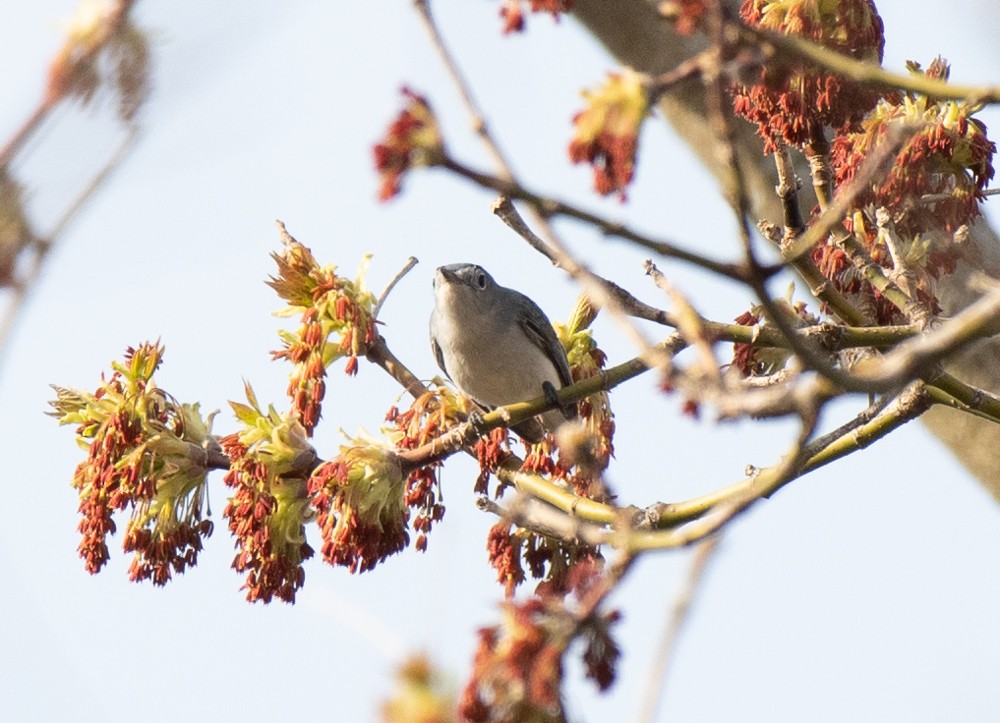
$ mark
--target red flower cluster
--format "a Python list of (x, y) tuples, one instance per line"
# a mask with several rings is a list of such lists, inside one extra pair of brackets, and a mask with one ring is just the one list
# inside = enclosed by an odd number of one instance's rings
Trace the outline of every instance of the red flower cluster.
[(508, 431), (504, 428), (497, 428), (478, 440), (474, 447), (479, 465), (480, 471), (473, 490), (479, 494), (488, 494), (489, 477), (496, 472), (507, 457), (510, 456)]
[(446, 679), (431, 663), (426, 657), (419, 655), (410, 658), (404, 662), (397, 674), (398, 683), (395, 694), (382, 705), (381, 720), (385, 723), (458, 723), (453, 695)]
[(588, 105), (573, 117), (575, 133), (569, 147), (569, 156), (573, 163), (587, 162), (593, 167), (595, 190), (604, 196), (616, 192), (624, 200), (624, 190), (633, 178), (639, 131), (642, 123), (650, 111), (650, 96), (643, 76), (627, 68), (620, 73), (610, 73), (607, 82), (597, 90), (583, 93)]
[[(463, 693), (460, 710), (463, 719), (477, 723), (511, 723), (523, 721), (565, 721), (561, 697), (563, 673), (563, 657), (570, 643), (577, 637), (583, 638), (585, 646), (583, 657), (588, 676), (604, 691), (613, 681), (619, 650), (610, 634), (610, 627), (618, 618), (618, 613), (583, 615), (567, 609), (566, 600), (550, 595), (538, 595), (522, 602), (506, 601), (501, 608), (501, 624), (479, 630), (479, 645), (474, 659), (472, 676)], [(580, 601), (599, 577), (599, 567), (589, 560), (576, 565), (570, 575), (573, 592)]]
[[(783, 369), (791, 355), (786, 348), (766, 348), (743, 342), (736, 342), (733, 346), (733, 358), (732, 365), (743, 377), (771, 375)], [(785, 312), (786, 318), (793, 326), (805, 326), (818, 323), (818, 318), (811, 314), (803, 302), (793, 302), (790, 298), (776, 300), (776, 304)], [(763, 318), (763, 310), (756, 306), (736, 317), (735, 323), (746, 326), (757, 326)]]
[(405, 499), (406, 481), (391, 446), (373, 438), (359, 436), (350, 440), (350, 445), (342, 445), (338, 457), (317, 467), (310, 478), (308, 489), (323, 539), (322, 556), (329, 564), (347, 567), (352, 573), (369, 571), (386, 558), (404, 549), (409, 542), (408, 530), (409, 512)]
[[(409, 409), (401, 413), (393, 407), (386, 420), (395, 426), (394, 440), (397, 449), (416, 449), (439, 437), (464, 418), (468, 411), (468, 401), (442, 385), (422, 395), (415, 400)], [(412, 525), (417, 534), (415, 546), (418, 551), (426, 551), (427, 537), (433, 525), (443, 519), (445, 509), (440, 500), (440, 485), (437, 476), (438, 463), (420, 467), (407, 476), (404, 503), (416, 513)]]
[(671, 2), (660, 2), (660, 13), (674, 22), (674, 28), (679, 35), (690, 35), (699, 27), (706, 10), (705, 0), (671, 0)]
[(132, 120), (147, 97), (149, 90), (149, 48), (146, 34), (134, 26), (128, 19), (133, 0), (121, 0), (111, 3), (82, 2), (70, 23), (67, 38), (49, 67), (45, 101), (51, 104), (72, 95), (87, 104), (102, 86), (113, 87), (119, 99), (119, 117), (126, 121)]
[(196, 405), (181, 405), (156, 386), (151, 378), (163, 359), (163, 346), (149, 343), (127, 349), (124, 364), (114, 363), (112, 376), (93, 394), (55, 387), (58, 399), (51, 403), (61, 424), (76, 424), (78, 440), (87, 447), (87, 457), (76, 469), (72, 485), (79, 491), (82, 541), (78, 549), (89, 573), (97, 573), (108, 560), (107, 536), (117, 531), (112, 512), (132, 508), (123, 545), (125, 551), (135, 553), (128, 573), (133, 581), (150, 579), (159, 586), (196, 563), (203, 539), (211, 534), (213, 524), (204, 518), (206, 476), (204, 450), (211, 445), (210, 422), (203, 421)]
[(441, 163), (445, 156), (443, 143), (435, 116), (426, 100), (408, 88), (403, 88), (402, 92), (407, 104), (390, 126), (384, 139), (373, 147), (375, 165), (381, 179), (379, 199), (385, 202), (399, 194), (403, 175), (412, 167), (431, 166)]
[[(292, 239), (287, 241), (283, 254), (271, 254), (278, 267), (278, 275), (267, 282), (289, 305), (279, 315), (300, 315), (300, 328), (295, 332), (281, 332), (284, 349), (272, 352), (273, 359), (286, 359), (293, 364), (288, 390), (292, 405), (303, 426), (310, 435), (318, 422), (325, 393), (326, 368), (338, 359), (347, 357), (345, 372), (350, 375), (357, 374), (359, 356), (365, 353), (377, 334), (373, 316), (376, 298), (363, 286), (368, 257), (363, 262), (354, 281), (336, 274), (334, 265), (319, 265), (308, 248)], [(339, 340), (331, 341), (331, 336), (339, 336)]]
[[(608, 392), (598, 392), (577, 403), (577, 408), (582, 428), (567, 425), (560, 430), (559, 445), (560, 457), (554, 473), (568, 480), (579, 495), (600, 501), (608, 501), (609, 496), (600, 478), (614, 453), (613, 437), (616, 429)], [(581, 295), (566, 325), (554, 323), (558, 338), (566, 351), (574, 383), (601, 375), (606, 365), (606, 355), (598, 346), (589, 328), (596, 316), (596, 311), (586, 295)]]
[[(936, 224), (949, 232), (973, 221), (980, 213), (979, 205), (985, 198), (983, 193), (994, 174), (992, 162), (997, 146), (987, 137), (985, 124), (972, 116), (979, 106), (963, 101), (936, 101), (923, 96), (910, 94), (882, 100), (857, 131), (835, 138), (831, 154), (838, 187), (843, 187), (854, 179), (861, 164), (885, 139), (892, 130), (901, 127), (915, 127), (919, 129), (898, 153), (891, 170), (875, 179), (857, 196), (856, 207), (884, 207), (889, 211), (900, 233), (905, 236), (913, 236)], [(925, 72), (928, 77), (947, 80), (950, 68), (943, 59), (937, 58)], [(919, 65), (910, 63), (911, 72), (921, 73)], [(926, 195), (933, 198), (921, 202)]]
[[(908, 273), (909, 293), (932, 313), (941, 311), (934, 289), (934, 280), (954, 270), (959, 253), (953, 234), (978, 216), (986, 187), (994, 175), (995, 144), (987, 137), (985, 126), (972, 116), (979, 106), (965, 101), (938, 101), (913, 93), (882, 99), (857, 131), (839, 135), (833, 142), (831, 156), (838, 192), (856, 181), (864, 160), (898, 131), (911, 136), (897, 153), (889, 171), (866, 181), (863, 187), (853, 189), (855, 213), (849, 225), (856, 238), (865, 245), (872, 260), (887, 269)], [(872, 317), (881, 324), (898, 323), (902, 313), (863, 279), (842, 250), (828, 241), (812, 250), (812, 258), (824, 275), (844, 294), (860, 294)], [(926, 70), (927, 77), (945, 81), (950, 73), (947, 63), (938, 57)], [(917, 63), (909, 63), (911, 73), (924, 74)], [(885, 216), (880, 223), (875, 213), (884, 209)]]
[(269, 603), (274, 596), (286, 602), (294, 602), (296, 592), (304, 582), (302, 563), (313, 555), (313, 548), (306, 542), (304, 524), (311, 516), (306, 480), (315, 461), (315, 454), (308, 444), (305, 430), (294, 416), (280, 415), (271, 406), (266, 413), (261, 411), (252, 390), (247, 386), (248, 404), (230, 403), (243, 426), (243, 431), (223, 437), (220, 443), (230, 459), (230, 470), (223, 480), (234, 492), (224, 511), (238, 551), (231, 566), (238, 572), (247, 574), (244, 585), (248, 601)]
[[(502, 32), (506, 34), (521, 32), (525, 29), (525, 22), (523, 8), (524, 0), (502, 0), (499, 14), (503, 22)], [(574, 0), (529, 0), (531, 13), (548, 12), (556, 19), (563, 13), (569, 12), (574, 4)]]
[(570, 589), (569, 573), (575, 566), (586, 561), (594, 562), (601, 559), (599, 549), (586, 545), (571, 543), (561, 539), (549, 537), (515, 527), (510, 522), (500, 521), (490, 529), (487, 542), (489, 562), (497, 571), (497, 580), (504, 586), (506, 597), (512, 597), (517, 587), (526, 580), (525, 566), (533, 579), (540, 581), (535, 590), (536, 594), (565, 595)]
[[(734, 111), (755, 124), (768, 152), (774, 152), (780, 142), (800, 148), (824, 137), (824, 128), (852, 129), (878, 101), (881, 93), (827, 72), (814, 64), (776, 60), (761, 70), (760, 77), (753, 84), (737, 84), (734, 88)], [(833, 2), (817, 2), (813, 0), (745, 0), (739, 13), (748, 25), (776, 32), (805, 38), (848, 56), (881, 61), (884, 45), (883, 25), (872, 0), (837, 0)]]

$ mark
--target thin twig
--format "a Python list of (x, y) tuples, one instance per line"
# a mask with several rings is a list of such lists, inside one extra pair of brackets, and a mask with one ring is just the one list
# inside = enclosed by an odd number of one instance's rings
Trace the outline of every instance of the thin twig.
[(964, 86), (918, 74), (901, 75), (885, 70), (878, 62), (858, 60), (802, 37), (770, 31), (759, 27), (749, 27), (741, 23), (728, 24), (744, 36), (744, 42), (756, 47), (774, 46), (766, 55), (775, 56), (775, 49), (797, 58), (814, 62), (835, 74), (874, 87), (909, 91), (933, 98), (947, 100), (964, 100), (977, 104), (1000, 104), (1000, 86)]
[[(554, 238), (552, 243), (546, 246), (548, 253), (542, 252), (570, 274), (584, 289), (591, 301), (608, 310), (616, 320), (622, 321), (621, 327), (640, 350), (640, 357), (651, 366), (670, 368), (670, 358), (665, 355), (632, 324), (626, 321), (627, 312), (618, 295), (608, 290), (606, 280), (579, 263), (562, 248)], [(502, 196), (493, 204), (494, 211), (507, 225), (526, 238), (532, 246), (542, 242), (529, 228), (508, 198)]]
[(505, 180), (513, 182), (514, 175), (497, 141), (489, 130), (485, 117), (471, 91), (471, 86), (462, 73), (437, 26), (433, 18), (430, 6), (430, 0), (413, 0), (416, 8), (432, 44), (461, 97), (462, 101), (470, 116), (473, 129), (485, 145), (501, 175)]
[(130, 125), (128, 134), (110, 158), (70, 203), (60, 217), (46, 234), (45, 238), (35, 238), (34, 243), (36, 251), (30, 267), (23, 278), (19, 279), (17, 285), (0, 321), (0, 364), (3, 358), (9, 336), (13, 330), (16, 320), (34, 281), (40, 276), (45, 259), (58, 238), (65, 230), (91, 197), (99, 190), (110, 177), (113, 171), (131, 151), (138, 137), (138, 126)]
[(685, 249), (671, 242), (654, 239), (619, 222), (612, 221), (568, 202), (540, 194), (520, 184), (513, 183), (497, 176), (475, 170), (450, 157), (446, 157), (439, 165), (482, 187), (494, 190), (513, 199), (527, 203), (534, 214), (547, 218), (562, 216), (582, 222), (594, 227), (606, 236), (615, 237), (629, 241), (645, 249), (666, 257), (674, 258), (726, 278), (738, 281), (744, 281), (745, 273), (741, 265), (719, 261)]
[(417, 257), (410, 256), (406, 263), (387, 285), (379, 296), (372, 314), (374, 319), (378, 319), (381, 309), (389, 294), (398, 283), (418, 262)]
[(652, 723), (661, 704), (669, 672), (677, 652), (677, 647), (681, 631), (688, 620), (697, 593), (703, 581), (708, 565), (721, 545), (721, 533), (707, 538), (696, 547), (692, 555), (688, 575), (683, 587), (676, 597), (656, 651), (656, 655), (650, 667), (644, 692), (641, 699), (637, 723)]

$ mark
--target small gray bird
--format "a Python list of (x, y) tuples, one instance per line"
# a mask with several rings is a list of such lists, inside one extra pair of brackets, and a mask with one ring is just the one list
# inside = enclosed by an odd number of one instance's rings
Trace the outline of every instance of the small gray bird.
[[(435, 307), (430, 319), (430, 341), (438, 365), (460, 390), (480, 405), (490, 408), (552, 395), (554, 391), (572, 383), (569, 365), (565, 352), (544, 312), (528, 297), (514, 290), (498, 285), (482, 267), (472, 264), (453, 264), (438, 268), (434, 279)], [(546, 432), (552, 432), (567, 419), (576, 418), (576, 404), (563, 409), (552, 410), (513, 428), (521, 437), (530, 442), (539, 442)]]

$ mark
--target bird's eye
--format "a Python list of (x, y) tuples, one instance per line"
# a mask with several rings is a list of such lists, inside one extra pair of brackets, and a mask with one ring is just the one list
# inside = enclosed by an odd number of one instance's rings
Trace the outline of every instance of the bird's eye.
[(487, 284), (486, 275), (484, 272), (479, 272), (476, 278), (476, 281), (480, 289), (485, 289)]

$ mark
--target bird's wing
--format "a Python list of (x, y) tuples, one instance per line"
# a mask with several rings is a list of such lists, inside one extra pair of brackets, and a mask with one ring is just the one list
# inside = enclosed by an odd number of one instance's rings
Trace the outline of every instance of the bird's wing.
[[(567, 358), (563, 347), (550, 323), (539, 324), (535, 323), (528, 317), (520, 321), (522, 327), (530, 340), (545, 352), (553, 362), (561, 383), (563, 387), (571, 385), (573, 381)], [(570, 418), (575, 418), (577, 411), (576, 405), (574, 402), (565, 410)], [(542, 319), (546, 318), (543, 313), (539, 310)]]
[(431, 337), (431, 347), (437, 363), (439, 367), (449, 380), (452, 380), (446, 367), (443, 355), (440, 347), (435, 338)]

